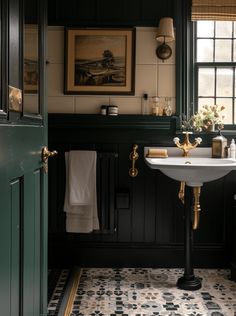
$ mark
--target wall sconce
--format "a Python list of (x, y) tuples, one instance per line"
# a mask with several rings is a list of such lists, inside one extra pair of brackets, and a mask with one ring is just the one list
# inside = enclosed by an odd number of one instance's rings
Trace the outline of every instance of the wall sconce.
[(156, 50), (156, 54), (158, 58), (162, 59), (162, 61), (163, 61), (171, 57), (172, 53), (172, 50), (170, 46), (165, 43), (167, 43), (175, 40), (174, 30), (173, 25), (173, 19), (168, 17), (163, 17), (165, 18), (161, 18), (159, 24), (156, 37), (156, 40), (161, 43), (157, 48)]

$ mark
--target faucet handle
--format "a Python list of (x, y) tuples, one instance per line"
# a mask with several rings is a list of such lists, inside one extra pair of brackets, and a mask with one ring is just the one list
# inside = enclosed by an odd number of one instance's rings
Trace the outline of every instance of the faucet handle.
[(176, 137), (172, 139), (174, 140), (173, 141), (175, 144), (179, 142), (181, 140), (177, 137)]
[(196, 138), (195, 139), (196, 143), (200, 144), (202, 142), (202, 138), (198, 137)]

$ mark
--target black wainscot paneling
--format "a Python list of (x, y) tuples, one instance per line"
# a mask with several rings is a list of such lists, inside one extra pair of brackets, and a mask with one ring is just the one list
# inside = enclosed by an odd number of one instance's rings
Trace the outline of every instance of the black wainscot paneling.
[(104, 26), (112, 26), (116, 27), (125, 26), (157, 26), (159, 19), (164, 16), (174, 16), (174, 1), (172, 0), (161, 1), (153, 0), (88, 0), (84, 1), (80, 0), (70, 0), (64, 1), (50, 0), (48, 3), (48, 21), (49, 25), (80, 26), (90, 27), (97, 26), (103, 27)]
[[(165, 176), (158, 170), (154, 171), (146, 166), (143, 157), (143, 147), (148, 146), (173, 146), (172, 140), (175, 135), (176, 123), (176, 118), (133, 115), (120, 115), (116, 117), (106, 117), (98, 115), (49, 114), (49, 148), (59, 150), (59, 155), (49, 164), (49, 266), (70, 266), (75, 264), (83, 266), (132, 266), (155, 267), (182, 267), (184, 258), (183, 247), (183, 207), (178, 198), (179, 183)], [(98, 180), (98, 190), (100, 198), (99, 207), (100, 216), (103, 216), (102, 230), (98, 232), (89, 234), (69, 234), (65, 232), (65, 216), (63, 211), (65, 178), (64, 152), (73, 149), (95, 149), (103, 160), (100, 160)], [(227, 267), (232, 259), (231, 253), (232, 241), (231, 226), (232, 214), (234, 173), (232, 172), (224, 178), (205, 184), (202, 189), (201, 202), (202, 210), (200, 228), (194, 235), (194, 267)], [(133, 144), (138, 144), (139, 159), (135, 162), (139, 173), (136, 178), (131, 178), (128, 172), (131, 165), (129, 155), (132, 150)], [(112, 158), (111, 166), (114, 170), (112, 177), (106, 172), (107, 160)], [(208, 146), (214, 133), (207, 136), (203, 135), (203, 146)], [(110, 196), (104, 199), (104, 187)]]

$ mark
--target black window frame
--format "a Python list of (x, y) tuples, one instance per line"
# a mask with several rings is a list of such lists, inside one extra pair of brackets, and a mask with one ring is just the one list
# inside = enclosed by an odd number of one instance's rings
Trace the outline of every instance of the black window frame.
[[(190, 61), (192, 72), (192, 77), (189, 86), (190, 92), (191, 90), (190, 97), (191, 101), (190, 102), (190, 106), (189, 110), (191, 114), (192, 114), (198, 111), (198, 73), (200, 68), (215, 68), (215, 77), (216, 79), (216, 68), (224, 68), (233, 69), (233, 92), (231, 97), (229, 97), (232, 101), (232, 123), (236, 118), (235, 116), (236, 112), (236, 98), (235, 91), (236, 61), (226, 62), (197, 62), (196, 58), (197, 54), (197, 44), (196, 46), (197, 38), (197, 22), (191, 20), (190, 25), (190, 34), (191, 42), (190, 44), (191, 48), (190, 57)], [(236, 130), (236, 124), (224, 124), (224, 130)], [(217, 83), (215, 79), (214, 95), (215, 100), (216, 102), (216, 85)], [(215, 34), (215, 24), (214, 26), (214, 36)], [(213, 50), (214, 48), (213, 55), (215, 50), (215, 44)], [(232, 45), (233, 47), (233, 40)], [(233, 51), (232, 54), (233, 57)]]

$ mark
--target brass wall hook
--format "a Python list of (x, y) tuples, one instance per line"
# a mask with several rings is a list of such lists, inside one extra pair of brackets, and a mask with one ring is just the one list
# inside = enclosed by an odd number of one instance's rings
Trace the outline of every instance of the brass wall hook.
[(138, 175), (138, 171), (136, 167), (135, 169), (135, 163), (139, 156), (138, 151), (137, 153), (138, 146), (139, 145), (135, 144), (133, 145), (133, 149), (129, 156), (129, 158), (132, 162), (132, 166), (129, 170), (129, 175), (132, 177), (136, 177)]

